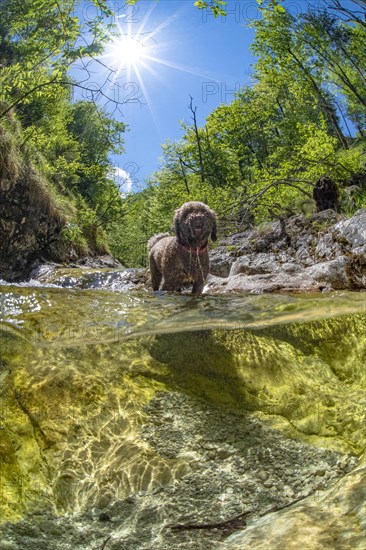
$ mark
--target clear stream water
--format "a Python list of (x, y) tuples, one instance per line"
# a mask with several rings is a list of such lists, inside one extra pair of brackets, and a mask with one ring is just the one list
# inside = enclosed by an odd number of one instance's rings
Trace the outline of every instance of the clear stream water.
[(124, 293), (101, 289), (87, 290), (58, 288), (54, 285), (30, 287), (29, 286), (0, 286), (0, 319), (2, 330), (32, 341), (37, 345), (74, 346), (117, 341), (130, 337), (169, 333), (217, 329), (229, 330), (250, 328), (255, 329), (286, 323), (299, 323), (334, 318), (344, 315), (366, 313), (366, 293), (347, 292), (341, 291), (332, 294), (278, 295), (274, 294), (256, 295), (193, 296), (162, 293)]
[[(100, 548), (105, 537), (105, 525), (94, 520), (102, 510), (117, 517), (107, 548), (214, 548), (219, 536), (206, 533), (163, 535), (164, 524), (238, 514), (249, 505), (257, 509), (275, 503), (285, 503), (317, 487), (321, 475), (323, 485), (344, 472), (354, 464), (364, 447), (366, 293), (341, 292), (311, 295), (204, 295), (199, 297), (161, 293), (121, 292), (100, 286), (96, 289), (65, 288), (42, 284), (0, 286), (0, 454), (2, 502), (0, 515), (10, 521), (24, 521), (32, 513), (33, 537), (26, 547), (20, 530), (6, 533), (22, 547), (42, 549), (42, 533), (34, 524), (52, 516), (53, 534), (47, 533), (55, 548)], [(83, 514), (83, 533), (89, 533), (86, 543), (75, 524), (59, 524), (64, 515)]]

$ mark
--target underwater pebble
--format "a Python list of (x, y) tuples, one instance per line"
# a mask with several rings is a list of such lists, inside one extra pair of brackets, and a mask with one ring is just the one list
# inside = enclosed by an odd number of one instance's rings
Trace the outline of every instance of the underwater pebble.
[(182, 531), (173, 531), (165, 527), (170, 524), (216, 522), (231, 518), (247, 510), (258, 514), (277, 506), (282, 506), (323, 488), (357, 464), (357, 458), (318, 448), (287, 437), (247, 413), (243, 415), (213, 409), (193, 398), (173, 392), (158, 392), (145, 409), (148, 421), (142, 427), (142, 439), (151, 453), (173, 470), (177, 465), (184, 464), (181, 475), (173, 479), (152, 479), (148, 488), (120, 500), (75, 516), (56, 517), (40, 513), (33, 517), (30, 525), (26, 520), (6, 529), (11, 546), (0, 546), (0, 550), (43, 550), (71, 550), (100, 549), (109, 536), (106, 550), (127, 550), (206, 550), (219, 547), (223, 535), (218, 529)]
[(16, 543), (11, 541), (7, 541), (3, 540), (4, 541), (0, 541), (0, 550), (20, 550), (20, 548)]

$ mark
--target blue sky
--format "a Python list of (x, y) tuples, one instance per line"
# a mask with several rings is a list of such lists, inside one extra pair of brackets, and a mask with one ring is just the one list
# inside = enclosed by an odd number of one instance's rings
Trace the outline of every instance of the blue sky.
[[(215, 19), (210, 11), (201, 11), (194, 7), (193, 0), (140, 0), (134, 7), (126, 6), (124, 2), (111, 0), (109, 5), (115, 11), (115, 19), (123, 35), (129, 35), (143, 45), (141, 58), (133, 66), (128, 68), (126, 58), (118, 60), (118, 42), (111, 51), (107, 48), (103, 62), (120, 70), (113, 93), (117, 92), (120, 100), (128, 98), (133, 101), (123, 106), (115, 116), (130, 126), (125, 135), (125, 153), (112, 159), (116, 166), (130, 174), (134, 192), (144, 187), (145, 178), (158, 169), (162, 143), (169, 139), (174, 141), (182, 135), (180, 120), (190, 121), (191, 114), (188, 109), (191, 95), (194, 99), (199, 124), (203, 124), (208, 114), (222, 102), (230, 103), (233, 99), (235, 91), (250, 81), (251, 65), (254, 61), (248, 48), (254, 37), (253, 31), (245, 26), (248, 18), (257, 15), (257, 4), (255, 0), (228, 1), (228, 16)], [(84, 18), (92, 17), (92, 9), (87, 6), (84, 10)], [(101, 75), (93, 74), (94, 82), (100, 82)]]
[[(160, 167), (161, 145), (167, 140), (175, 141), (183, 134), (179, 121), (190, 121), (191, 114), (188, 108), (191, 95), (197, 110), (198, 121), (201, 126), (210, 112), (221, 103), (230, 103), (234, 98), (234, 92), (251, 81), (251, 66), (255, 61), (250, 51), (250, 45), (254, 38), (254, 31), (247, 26), (248, 20), (259, 17), (256, 0), (227, 0), (227, 16), (215, 18), (211, 12), (199, 10), (193, 6), (193, 0), (141, 0), (134, 6), (127, 6), (123, 0), (109, 0), (109, 5), (114, 11), (113, 21), (117, 23), (119, 36), (129, 36), (142, 47), (133, 66), (129, 66), (132, 44), (115, 39), (113, 46), (107, 48), (101, 61), (116, 71), (111, 75), (101, 66), (96, 66), (89, 78), (88, 87), (93, 81), (98, 88), (107, 76), (111, 77), (105, 88), (107, 94), (122, 101), (130, 100), (113, 114), (128, 125), (129, 131), (125, 133), (125, 153), (112, 159), (120, 176), (117, 181), (122, 188), (131, 187), (133, 192), (143, 188), (147, 177)], [(286, 6), (295, 14), (306, 9), (307, 0), (286, 0)], [(93, 19), (95, 11), (91, 3), (85, 2), (82, 15), (84, 20)], [(124, 186), (126, 172), (131, 176)], [(109, 103), (108, 108), (113, 108), (113, 104)]]

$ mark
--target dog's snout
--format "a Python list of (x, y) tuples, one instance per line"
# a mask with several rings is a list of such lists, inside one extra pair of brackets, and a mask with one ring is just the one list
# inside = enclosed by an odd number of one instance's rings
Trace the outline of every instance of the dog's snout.
[(192, 225), (197, 228), (202, 228), (204, 225), (204, 221), (203, 217), (199, 216), (193, 216), (191, 219), (191, 225)]

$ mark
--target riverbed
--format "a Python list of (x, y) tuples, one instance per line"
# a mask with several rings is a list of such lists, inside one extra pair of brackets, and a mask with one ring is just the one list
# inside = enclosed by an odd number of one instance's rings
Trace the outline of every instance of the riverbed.
[(365, 445), (364, 429), (366, 294), (342, 291), (325, 294), (195, 296), (141, 292), (123, 292), (100, 285), (95, 288), (62, 288), (55, 284), (28, 284), (1, 286), (0, 432), (2, 548), (57, 549), (195, 549), (219, 548), (228, 537), (273, 509), (279, 509), (305, 497), (315, 498), (356, 467)]

